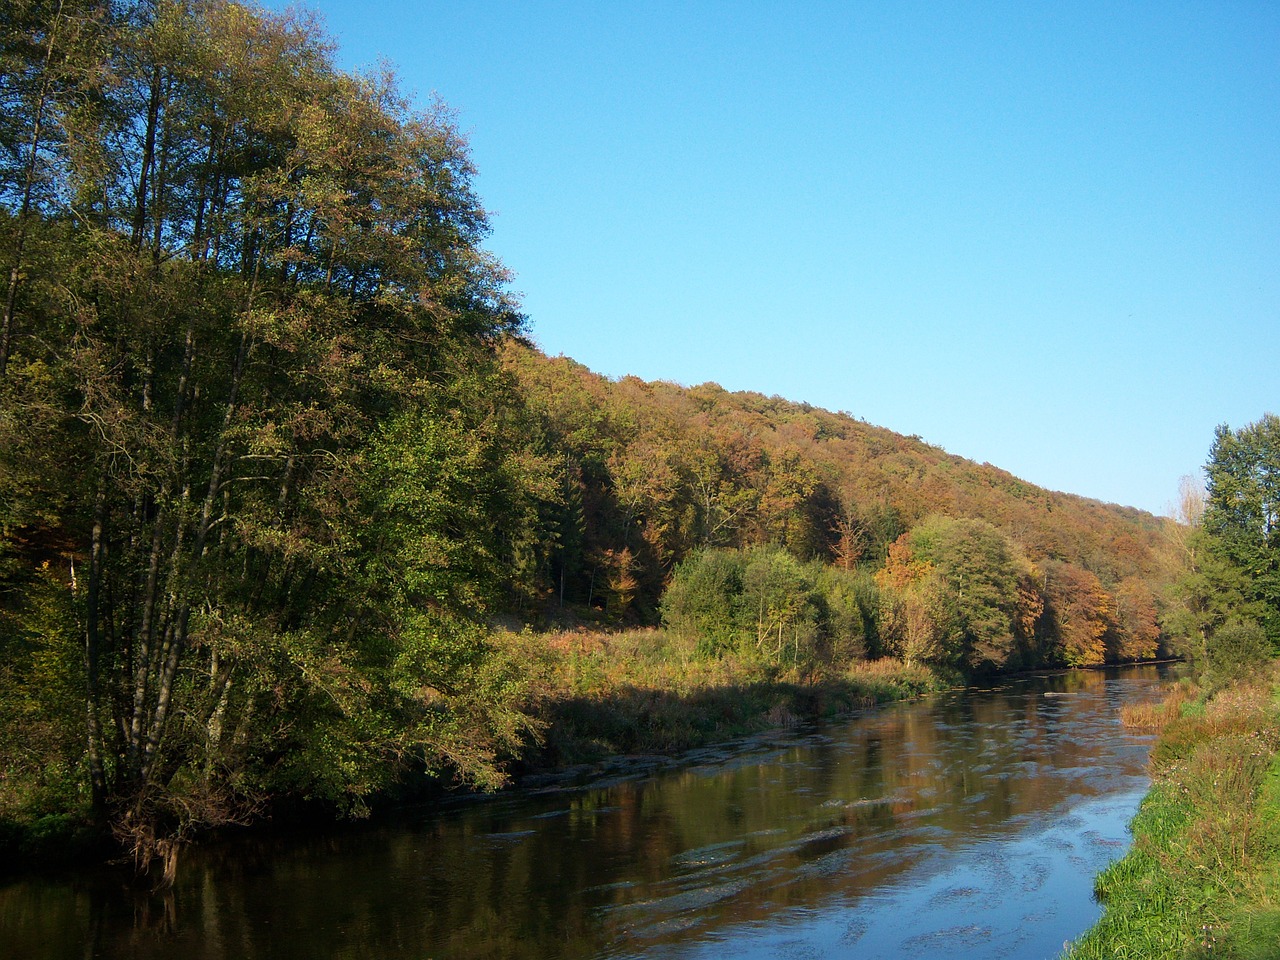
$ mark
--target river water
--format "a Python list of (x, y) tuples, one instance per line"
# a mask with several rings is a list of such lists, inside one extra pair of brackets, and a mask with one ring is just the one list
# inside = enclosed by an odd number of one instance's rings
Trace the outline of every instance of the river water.
[(1053, 958), (1101, 914), (1091, 894), (1094, 875), (1128, 846), (1127, 826), (1145, 789), (1149, 738), (1125, 730), (1118, 721), (1121, 704), (1158, 697), (1157, 667), (1035, 676), (881, 708), (822, 728), (786, 731), (692, 753), (675, 762), (618, 764), (580, 782), (555, 782), (479, 801), (455, 802), (394, 823), (300, 838), (255, 838), (190, 854), (168, 895), (143, 894), (109, 872), (27, 880), (0, 887), (0, 955), (17, 958), (414, 958), (920, 958)]

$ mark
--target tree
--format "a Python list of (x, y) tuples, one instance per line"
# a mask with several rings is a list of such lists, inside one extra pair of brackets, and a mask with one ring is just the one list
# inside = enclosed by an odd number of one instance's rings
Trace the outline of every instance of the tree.
[(837, 665), (845, 665), (878, 653), (879, 639), (877, 620), (879, 597), (872, 574), (866, 571), (848, 571), (838, 566), (828, 566), (816, 561), (809, 565), (809, 573), (821, 604), (825, 658)]
[(1274, 655), (1274, 649), (1260, 626), (1255, 622), (1234, 617), (1215, 632), (1204, 666), (1207, 679), (1213, 684), (1223, 686), (1230, 682), (1252, 676), (1265, 669), (1267, 663)]
[(986, 521), (932, 516), (910, 531), (909, 540), (913, 554), (934, 565), (946, 587), (949, 607), (954, 611), (957, 631), (955, 656), (964, 667), (973, 672), (998, 671), (1017, 664), (1022, 652), (1019, 648), (1020, 627), (1026, 618), (1019, 609), (1030, 566), (1008, 540)]
[(1070, 667), (1102, 665), (1106, 660), (1106, 637), (1114, 622), (1114, 601), (1095, 574), (1076, 565), (1063, 562), (1049, 561), (1043, 565), (1046, 615), (1056, 633), (1056, 659)]
[(1115, 625), (1112, 634), (1113, 640), (1108, 651), (1108, 659), (1119, 662), (1152, 659), (1157, 655), (1160, 638), (1159, 617), (1154, 593), (1144, 582), (1135, 578), (1128, 578), (1119, 584), (1114, 593), (1115, 609)]
[(486, 645), (480, 619), (520, 566), (548, 479), (522, 450), (525, 434), (494, 365), (493, 348), (522, 325), (502, 267), (481, 247), (488, 230), (464, 140), (443, 106), (413, 112), (389, 75), (354, 77), (334, 69), (329, 43), (304, 16), (264, 14), (225, 0), (100, 3), (76, 19), (77, 41), (100, 58), (96, 67), (48, 74), (70, 34), (53, 32), (72, 5), (23, 4), (24, 44), (5, 33), (6, 101), (19, 103), (25, 120), (7, 125), (0, 244), (21, 275), (38, 245), (42, 267), (8, 297), (24, 309), (19, 336), (6, 315), (7, 369), (0, 386), (0, 553), (22, 556), (28, 542), (73, 544), (57, 554), (83, 656), (84, 779), (94, 807), (144, 861), (198, 826), (251, 815), (268, 796), (288, 794), (358, 811), (370, 794), (409, 769), (451, 770), (479, 784), (501, 780), (498, 759), (520, 735), (515, 681)]
[(1225, 424), (1217, 428), (1206, 471), (1208, 480), (1207, 501), (1203, 524), (1221, 555), (1240, 570), (1246, 583), (1245, 596), (1261, 605), (1261, 622), (1273, 644), (1280, 644), (1280, 417), (1268, 413), (1259, 420), (1234, 432)]
[(741, 610), (744, 619), (749, 619), (753, 631), (754, 655), (781, 665), (789, 661), (794, 666), (808, 665), (814, 658), (818, 636), (818, 616), (813, 587), (800, 563), (787, 551), (774, 547), (758, 547), (748, 551), (742, 579), (743, 589)]
[(1207, 657), (1212, 638), (1217, 630), (1234, 616), (1261, 617), (1260, 604), (1247, 598), (1249, 585), (1243, 571), (1226, 557), (1214, 537), (1201, 527), (1183, 532), (1181, 539), (1181, 574), (1167, 589), (1168, 598), (1161, 621), (1164, 630), (1179, 655), (1203, 661)]
[(668, 628), (687, 638), (695, 638), (703, 654), (711, 656), (735, 650), (739, 645), (738, 608), (742, 605), (744, 558), (738, 551), (712, 548), (694, 552), (677, 566), (662, 601), (662, 620)]
[(955, 637), (957, 627), (954, 611), (950, 606), (945, 581), (931, 562), (917, 557), (911, 545), (907, 533), (889, 546), (887, 563), (875, 576), (880, 592), (880, 633), (885, 650), (906, 662), (952, 663), (956, 660)]

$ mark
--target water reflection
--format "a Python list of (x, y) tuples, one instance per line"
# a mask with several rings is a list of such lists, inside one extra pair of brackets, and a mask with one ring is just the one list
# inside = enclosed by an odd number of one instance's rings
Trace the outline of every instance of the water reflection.
[(1093, 874), (1124, 849), (1126, 824), (1145, 785), (1146, 739), (1123, 731), (1117, 719), (1122, 702), (1155, 696), (1156, 668), (1024, 679), (990, 690), (958, 692), (924, 702), (896, 705), (821, 731), (780, 735), (691, 755), (678, 767), (575, 786), (563, 785), (465, 804), (407, 823), (313, 838), (232, 844), (189, 859), (168, 897), (139, 896), (111, 876), (23, 882), (0, 889), (0, 927), (14, 956), (180, 958), (272, 957), (507, 958), (638, 956), (922, 956), (1051, 956), (1097, 916), (1090, 894)]

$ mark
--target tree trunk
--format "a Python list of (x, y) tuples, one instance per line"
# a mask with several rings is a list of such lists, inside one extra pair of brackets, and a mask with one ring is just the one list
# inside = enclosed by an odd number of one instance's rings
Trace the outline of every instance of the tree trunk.
[(148, 180), (150, 171), (153, 166), (161, 91), (161, 79), (159, 66), (153, 66), (151, 76), (146, 124), (144, 135), (143, 154), (141, 159), (138, 184), (136, 191), (131, 241), (135, 251), (141, 251), (146, 223)]
[(16, 299), (22, 271), (24, 250), (27, 238), (27, 227), (35, 181), (35, 173), (42, 132), (43, 118), (49, 95), (50, 71), (57, 31), (62, 15), (63, 4), (61, 0), (50, 27), (39, 95), (37, 99), (27, 161), (25, 167), (22, 200), (17, 219), (17, 233), (13, 263), (10, 268), (3, 319), (0, 329), (0, 380), (5, 379), (11, 350)]
[(101, 638), (99, 620), (99, 603), (101, 595), (106, 507), (105, 482), (99, 479), (91, 537), (90, 565), (87, 588), (85, 623), (86, 716), (87, 751), (89, 766), (92, 804), (95, 811), (101, 812), (105, 806), (106, 788), (103, 758), (101, 720), (99, 714), (99, 699)]
[[(144, 785), (151, 779), (156, 751), (160, 744), (170, 708), (174, 683), (186, 643), (192, 602), (187, 597), (179, 602), (171, 636), (164, 651), (155, 686), (155, 705), (148, 727), (148, 734), (141, 753), (141, 778)], [(232, 373), (226, 408), (212, 460), (209, 479), (190, 555), (194, 563), (199, 563), (205, 551), (212, 522), (213, 507), (221, 487), (230, 428), (236, 410), (250, 347), (249, 337), (247, 333), (241, 335)], [(261, 260), (255, 266), (245, 305), (246, 316), (251, 309), (255, 296)]]

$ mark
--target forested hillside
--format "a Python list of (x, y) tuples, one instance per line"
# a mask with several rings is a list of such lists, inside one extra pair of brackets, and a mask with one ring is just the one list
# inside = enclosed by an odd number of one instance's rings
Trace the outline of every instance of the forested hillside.
[(525, 324), (501, 266), (482, 246), (488, 230), (465, 143), (446, 109), (415, 110), (386, 73), (354, 77), (335, 68), (330, 42), (305, 16), (267, 14), (224, 0), (16, 0), (0, 19), (0, 255), (5, 283), (0, 349), (0, 841), (54, 836), (83, 824), (109, 831), (142, 862), (171, 853), (192, 832), (298, 803), (357, 813), (399, 779), (438, 774), (492, 787), (534, 738), (559, 690), (530, 665), (560, 648), (536, 632), (511, 647), (494, 625), (666, 627), (641, 636), (632, 659), (669, 660), (712, 681), (732, 662), (755, 678), (805, 680), (883, 658), (958, 675), (1151, 657), (1158, 652), (1160, 593), (1183, 559), (1177, 525), (1136, 511), (1046, 491), (849, 417), (758, 395), (600, 378), (570, 360), (545, 358), (518, 340)]
[[(937, 640), (898, 640), (898, 647), (947, 645), (942, 636), (968, 630), (954, 608), (966, 573), (977, 575), (985, 564), (1002, 567), (990, 589), (1010, 599), (1021, 591), (1022, 609), (1004, 611), (1003, 654), (982, 655), (937, 653), (925, 659), (960, 660), (969, 668), (994, 669), (1060, 663), (1080, 664), (1154, 656), (1158, 637), (1156, 599), (1174, 571), (1175, 525), (1167, 519), (1032, 486), (988, 464), (979, 465), (845, 415), (752, 393), (730, 393), (711, 383), (689, 388), (628, 378), (611, 382), (574, 362), (511, 344), (504, 355), (542, 429), (542, 444), (560, 477), (562, 500), (550, 526), (542, 589), (557, 605), (586, 603), (612, 622), (657, 622), (667, 584), (682, 568), (688, 573), (709, 548), (777, 550), (795, 559), (828, 565), (851, 576), (849, 589), (865, 597), (867, 629), (861, 648), (876, 653), (895, 650), (875, 633), (894, 603), (883, 603), (894, 592), (935, 609)], [(1017, 656), (1011, 635), (1022, 631)]]

